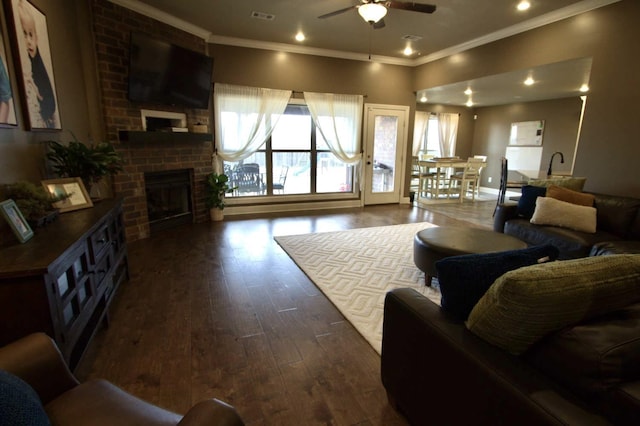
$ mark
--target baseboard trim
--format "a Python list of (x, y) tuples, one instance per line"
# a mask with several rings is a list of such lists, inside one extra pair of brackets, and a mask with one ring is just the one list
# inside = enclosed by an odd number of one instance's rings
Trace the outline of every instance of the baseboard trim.
[(357, 199), (352, 200), (327, 201), (317, 202), (287, 203), (253, 205), (235, 206), (227, 206), (224, 211), (225, 216), (271, 213), (323, 210), (350, 208), (357, 208), (362, 207), (361, 201)]

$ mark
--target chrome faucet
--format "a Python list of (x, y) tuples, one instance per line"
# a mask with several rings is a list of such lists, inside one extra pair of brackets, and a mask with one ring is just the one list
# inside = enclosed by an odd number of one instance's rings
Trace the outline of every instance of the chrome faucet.
[(547, 178), (551, 177), (552, 173), (552, 165), (555, 155), (558, 154), (560, 155), (560, 160), (561, 164), (564, 164), (564, 158), (563, 153), (558, 151), (553, 153), (550, 160), (548, 169), (547, 174)]

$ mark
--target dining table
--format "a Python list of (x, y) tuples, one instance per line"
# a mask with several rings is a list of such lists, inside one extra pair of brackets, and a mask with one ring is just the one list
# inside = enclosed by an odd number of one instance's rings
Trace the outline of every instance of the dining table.
[[(419, 161), (420, 167), (429, 170), (435, 170), (435, 189), (428, 191), (435, 199), (439, 198), (441, 194), (442, 179), (448, 179), (455, 169), (464, 169), (467, 163), (467, 159), (462, 159), (458, 157), (436, 157)], [(485, 160), (482, 164), (482, 168), (486, 167), (487, 163)], [(449, 195), (447, 188), (447, 192), (443, 192), (443, 194)], [(420, 192), (424, 189), (420, 186)]]

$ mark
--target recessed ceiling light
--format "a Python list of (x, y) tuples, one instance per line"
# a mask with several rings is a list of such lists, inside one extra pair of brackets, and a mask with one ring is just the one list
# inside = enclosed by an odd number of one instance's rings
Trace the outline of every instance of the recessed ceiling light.
[(589, 86), (587, 84), (583, 84), (580, 88), (580, 92), (584, 93), (589, 91)]
[(517, 10), (522, 11), (528, 10), (530, 8), (530, 4), (529, 1), (523, 0), (519, 2), (517, 6)]
[(464, 92), (465, 95), (471, 95), (473, 93), (471, 89), (469, 88), (467, 88)]
[(427, 95), (422, 95), (421, 99), (420, 97), (420, 102), (422, 103), (426, 103), (428, 99), (426, 96)]
[(533, 85), (535, 81), (534, 80), (532, 77), (528, 77), (524, 82), (524, 84), (528, 86)]
[(413, 51), (411, 47), (409, 46), (407, 46), (404, 50), (403, 52), (405, 56), (409, 56), (413, 54)]
[(473, 103), (471, 99), (470, 99), (466, 102), (466, 106), (469, 107), (473, 106)]
[(304, 33), (300, 31), (295, 36), (295, 40), (299, 42), (300, 42), (304, 41), (306, 37), (305, 37)]

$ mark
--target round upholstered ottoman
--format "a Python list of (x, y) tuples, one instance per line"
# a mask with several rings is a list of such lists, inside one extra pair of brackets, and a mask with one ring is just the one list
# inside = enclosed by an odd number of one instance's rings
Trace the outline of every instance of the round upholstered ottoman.
[(435, 262), (446, 257), (467, 254), (477, 254), (522, 249), (527, 247), (526, 243), (514, 237), (497, 232), (472, 228), (442, 227), (433, 227), (417, 232), (414, 238), (414, 264), (425, 273), (425, 285), (430, 286), (433, 277), (437, 276)]

